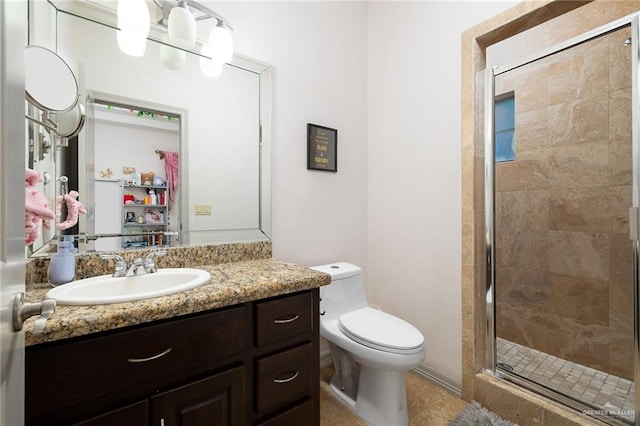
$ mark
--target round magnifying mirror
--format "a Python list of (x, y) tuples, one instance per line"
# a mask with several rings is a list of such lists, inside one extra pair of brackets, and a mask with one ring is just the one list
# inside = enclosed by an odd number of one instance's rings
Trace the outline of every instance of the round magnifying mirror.
[(57, 133), (60, 137), (67, 138), (71, 138), (78, 135), (83, 127), (86, 119), (84, 108), (80, 102), (77, 102), (75, 106), (68, 111), (56, 113), (55, 122), (56, 120), (58, 126)]
[(38, 46), (27, 46), (25, 53), (25, 86), (27, 99), (38, 108), (51, 111), (66, 111), (75, 106), (78, 98), (78, 87), (76, 79), (72, 71), (66, 62), (55, 53), (45, 48)]

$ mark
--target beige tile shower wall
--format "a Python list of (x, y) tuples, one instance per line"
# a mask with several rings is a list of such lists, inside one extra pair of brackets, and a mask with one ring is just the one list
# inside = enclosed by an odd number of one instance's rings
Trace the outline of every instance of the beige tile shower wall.
[[(583, 414), (571, 411), (559, 404), (550, 402), (518, 387), (481, 372), (486, 363), (484, 331), (486, 323), (485, 296), (485, 250), (483, 242), (483, 179), (482, 104), (482, 91), (476, 75), (485, 68), (487, 47), (513, 36), (527, 35), (529, 42), (519, 43), (520, 50), (526, 54), (578, 35), (631, 13), (640, 11), (640, 3), (636, 1), (618, 1), (596, 0), (592, 2), (526, 0), (513, 8), (466, 31), (462, 38), (463, 57), (462, 70), (463, 83), (462, 92), (462, 136), (463, 200), (475, 200), (474, 204), (462, 202), (463, 231), (462, 288), (463, 320), (463, 397), (468, 400), (474, 399), (505, 417), (522, 425), (568, 425), (591, 424)], [(622, 361), (615, 346), (627, 347), (627, 326), (631, 310), (630, 298), (623, 296), (626, 285), (618, 272), (610, 271), (609, 289), (609, 357), (612, 368)], [(629, 257), (620, 254), (627, 249), (619, 247), (628, 244), (621, 232), (611, 232), (610, 245), (610, 269), (623, 272)], [(611, 178), (614, 170), (623, 171), (618, 167), (613, 167), (615, 159), (625, 161), (624, 154), (616, 154), (615, 139), (610, 138), (608, 153)], [(610, 89), (625, 87), (616, 85), (623, 67), (610, 66), (609, 79)], [(612, 231), (624, 226), (624, 218), (611, 216)], [(610, 117), (609, 133), (618, 132), (617, 117)], [(540, 410), (540, 415), (532, 417), (517, 415), (535, 409)], [(529, 117), (521, 113), (519, 119), (538, 122), (532, 110)], [(535, 294), (536, 286), (528, 286), (526, 290)], [(544, 134), (532, 129), (533, 134), (544, 138)], [(611, 102), (621, 99), (612, 93)], [(491, 398), (501, 394), (505, 398)], [(542, 167), (533, 163), (529, 167)], [(611, 49), (622, 49), (615, 45)]]
[(626, 29), (586, 43), (496, 77), (496, 94), (514, 92), (516, 108), (516, 161), (496, 164), (496, 222), (497, 330), (498, 336), (560, 357), (627, 378), (632, 378), (633, 319), (627, 302), (632, 300), (631, 242), (628, 237), (627, 207), (631, 205), (631, 84), (630, 53), (623, 42), (631, 33)]

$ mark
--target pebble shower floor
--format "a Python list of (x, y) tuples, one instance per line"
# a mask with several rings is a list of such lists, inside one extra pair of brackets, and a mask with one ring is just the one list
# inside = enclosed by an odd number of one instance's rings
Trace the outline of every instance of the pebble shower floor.
[(633, 422), (633, 415), (635, 396), (635, 389), (632, 381), (569, 361), (545, 353), (501, 338), (497, 338), (497, 353), (500, 366), (520, 376), (555, 390), (568, 396), (598, 407), (621, 413), (620, 417)]

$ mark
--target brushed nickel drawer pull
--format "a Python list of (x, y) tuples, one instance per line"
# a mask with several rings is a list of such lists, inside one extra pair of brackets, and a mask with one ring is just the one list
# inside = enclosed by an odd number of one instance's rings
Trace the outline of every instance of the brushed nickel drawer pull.
[(133, 363), (138, 363), (150, 361), (157, 359), (166, 355), (173, 350), (171, 349), (173, 348), (169, 348), (164, 351), (160, 353), (150, 357), (144, 358), (130, 358), (126, 361)]
[(297, 371), (293, 372), (293, 375), (285, 379), (279, 379), (277, 378), (273, 380), (275, 384), (276, 383), (285, 383), (293, 381), (299, 374), (299, 373), (300, 372)]
[(272, 321), (276, 324), (281, 324), (290, 323), (300, 318), (298, 314), (295, 315), (289, 318), (283, 319), (275, 319)]

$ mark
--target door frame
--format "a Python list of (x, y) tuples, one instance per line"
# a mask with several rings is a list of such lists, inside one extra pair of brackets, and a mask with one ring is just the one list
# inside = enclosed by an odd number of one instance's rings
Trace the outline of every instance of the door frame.
[(25, 291), (25, 263), (24, 226), (24, 167), (15, 167), (25, 164), (25, 121), (24, 117), (25, 99), (25, 75), (24, 54), (27, 43), (27, 1), (0, 1), (0, 204), (2, 208), (0, 212), (0, 366), (0, 424), (19, 425), (24, 423), (24, 332), (13, 332), (12, 321), (13, 295)]
[[(633, 250), (632, 254), (634, 301), (634, 348), (633, 352), (636, 419), (634, 425), (640, 426), (640, 269), (639, 265), (640, 255), (640, 88), (640, 11), (606, 24), (511, 63), (485, 70), (483, 79), (484, 95), (483, 103), (484, 117), (484, 189), (485, 261), (485, 331), (486, 338), (483, 371), (511, 382), (564, 405), (582, 412), (594, 410), (591, 406), (577, 401), (527, 379), (496, 369), (497, 358), (495, 300), (495, 281), (496, 277), (495, 258), (495, 218), (494, 103), (495, 77), (501, 74), (570, 48), (598, 37), (625, 27), (631, 27), (632, 71), (632, 159), (633, 167), (632, 190), (633, 200), (630, 212), (630, 225), (632, 230)], [(612, 417), (606, 420), (614, 425), (629, 425)]]

